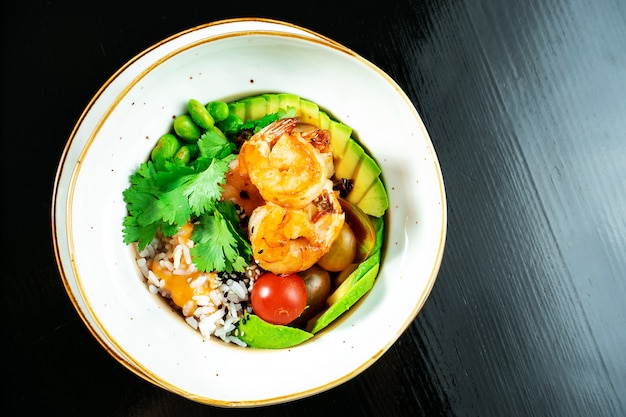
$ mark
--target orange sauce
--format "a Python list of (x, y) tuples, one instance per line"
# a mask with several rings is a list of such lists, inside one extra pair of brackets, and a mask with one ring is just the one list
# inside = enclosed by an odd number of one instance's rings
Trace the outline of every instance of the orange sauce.
[[(208, 295), (210, 291), (207, 285), (203, 285), (193, 288), (189, 285), (202, 273), (198, 271), (192, 271), (184, 275), (175, 274), (161, 266), (159, 262), (153, 261), (149, 267), (152, 271), (159, 279), (164, 281), (163, 288), (171, 294), (171, 299), (176, 305), (182, 309), (189, 301), (193, 301), (193, 307), (190, 311), (196, 310), (196, 303), (193, 299), (194, 295)], [(187, 223), (181, 229), (172, 239), (177, 240), (180, 238), (185, 245), (191, 238), (193, 227), (192, 223)], [(180, 269), (184, 269), (187, 265), (183, 257), (180, 262)]]
[(174, 274), (167, 269), (163, 269), (158, 262), (153, 262), (150, 267), (150, 268), (159, 279), (164, 281), (164, 289), (171, 293), (172, 301), (182, 309), (192, 297), (206, 292), (204, 286), (200, 286), (194, 289), (189, 284), (200, 275), (198, 271), (183, 275), (178, 275)]

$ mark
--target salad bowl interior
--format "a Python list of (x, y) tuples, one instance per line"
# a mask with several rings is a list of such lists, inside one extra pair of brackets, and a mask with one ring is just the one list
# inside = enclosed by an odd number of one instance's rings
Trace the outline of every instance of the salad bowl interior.
[[(446, 207), (445, 192), (437, 157), (427, 132), (414, 106), (398, 85), (380, 69), (346, 47), (324, 37), (286, 23), (256, 19), (237, 19), (203, 26), (175, 35), (144, 51), (122, 68), (100, 89), (79, 120), (69, 140), (57, 173), (53, 210), (55, 249), (64, 285), (81, 318), (101, 345), (128, 369), (150, 382), (194, 401), (225, 407), (250, 407), (284, 402), (320, 393), (353, 378), (381, 357), (415, 319), (434, 285), (443, 254), (446, 229)], [(159, 137), (171, 129), (173, 117), (186, 112), (189, 99), (231, 101), (266, 93), (290, 93), (315, 103), (333, 118), (351, 127), (358, 140), (379, 165), (389, 202), (384, 218), (384, 240), (379, 268), (374, 287), (339, 318), (304, 343), (282, 349), (258, 349), (240, 346), (211, 337), (205, 338), (189, 325), (160, 296), (149, 291), (136, 263), (134, 247), (123, 242), (122, 223), (128, 211), (122, 195), (129, 185), (129, 177), (147, 160)]]

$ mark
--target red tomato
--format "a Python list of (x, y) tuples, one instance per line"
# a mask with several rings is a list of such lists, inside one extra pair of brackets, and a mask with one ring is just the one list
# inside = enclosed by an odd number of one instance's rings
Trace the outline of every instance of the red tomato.
[(307, 298), (306, 286), (303, 279), (297, 274), (281, 275), (277, 275), (268, 272), (259, 277), (255, 282), (250, 297), (252, 306), (254, 313), (267, 322), (280, 325), (285, 325), (296, 319), (303, 311), (306, 306)]

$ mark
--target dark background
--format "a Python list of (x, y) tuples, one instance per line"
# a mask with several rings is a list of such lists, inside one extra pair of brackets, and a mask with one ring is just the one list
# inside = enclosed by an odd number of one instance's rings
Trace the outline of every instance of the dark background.
[[(147, 1), (69, 2), (51, 1), (3, 2), (2, 9), (2, 188), (3, 248), (9, 248), (3, 275), (2, 312), (4, 353), (2, 363), (3, 415), (88, 416), (377, 416), (564, 416), (617, 417), (626, 415), (626, 3), (622, 0), (448, 0), (407, 0), (345, 4), (339, 2)], [(132, 56), (174, 33), (206, 22), (233, 17), (262, 17), (285, 20), (336, 40), (382, 68), (403, 88), (423, 118), (440, 160), (448, 197), (448, 231), (446, 248), (438, 279), (427, 303), (412, 325), (375, 364), (347, 383), (307, 399), (256, 409), (224, 409), (196, 403), (149, 384), (116, 362), (89, 333), (65, 293), (53, 253), (50, 219), (53, 180), (63, 148), (85, 106), (103, 83)]]

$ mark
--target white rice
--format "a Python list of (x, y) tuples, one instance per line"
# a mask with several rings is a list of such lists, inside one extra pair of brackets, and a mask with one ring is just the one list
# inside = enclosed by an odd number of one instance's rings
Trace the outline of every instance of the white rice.
[(237, 324), (244, 315), (253, 312), (249, 303), (249, 295), (255, 280), (261, 272), (253, 263), (244, 273), (229, 274), (225, 273), (201, 273), (194, 279), (188, 278), (189, 285), (193, 290), (204, 286), (209, 289), (208, 294), (196, 295), (181, 308), (175, 306), (171, 299), (171, 294), (164, 288), (165, 280), (160, 280), (156, 274), (150, 270), (150, 265), (154, 262), (159, 262), (161, 268), (177, 275), (188, 275), (198, 270), (191, 262), (190, 248), (194, 246), (192, 241), (186, 246), (182, 239), (172, 238), (162, 239), (157, 237), (143, 250), (138, 252), (136, 262), (146, 281), (147, 287), (151, 293), (160, 295), (182, 314), (187, 324), (195, 330), (199, 331), (203, 338), (216, 337), (227, 343), (233, 343), (239, 346), (247, 345), (236, 336)]

